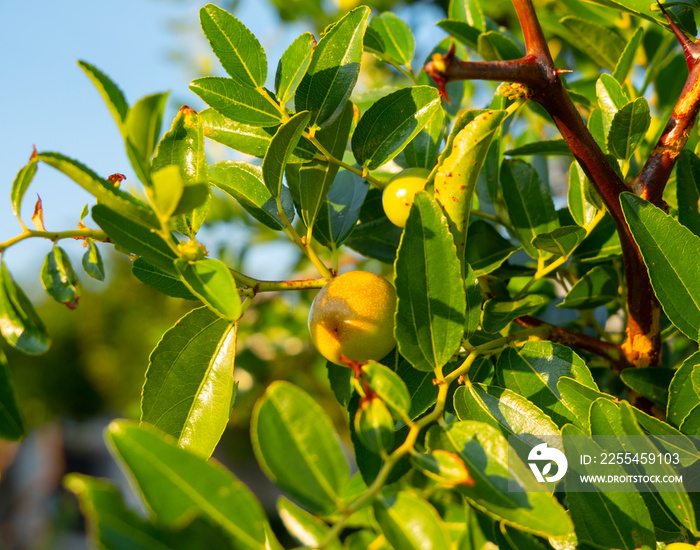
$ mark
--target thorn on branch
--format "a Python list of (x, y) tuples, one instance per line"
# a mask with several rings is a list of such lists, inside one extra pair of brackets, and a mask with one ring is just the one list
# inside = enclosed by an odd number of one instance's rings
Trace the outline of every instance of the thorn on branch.
[(432, 56), (431, 61), (426, 64), (424, 68), (425, 72), (433, 79), (441, 95), (449, 105), (451, 103), (446, 90), (446, 85), (447, 81), (445, 75), (448, 67), (454, 59), (456, 47), (454, 43), (452, 43), (446, 54), (437, 53)]
[(667, 12), (663, 5), (659, 1), (657, 3), (663, 15), (669, 24), (673, 32), (683, 49), (687, 65), (690, 71), (697, 64), (700, 59), (700, 44), (698, 44), (689, 39), (684, 32), (673, 20)]

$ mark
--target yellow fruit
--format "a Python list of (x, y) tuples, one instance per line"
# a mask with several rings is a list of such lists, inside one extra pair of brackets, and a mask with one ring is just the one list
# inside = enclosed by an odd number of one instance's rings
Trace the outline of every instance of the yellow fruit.
[(382, 201), (385, 212), (390, 221), (399, 227), (404, 227), (416, 194), (425, 188), (427, 178), (431, 171), (424, 168), (409, 168), (392, 177), (383, 192)]
[(697, 550), (698, 547), (687, 543), (677, 542), (678, 543), (673, 543), (669, 544), (665, 547), (666, 549), (667, 550)]
[(342, 365), (341, 355), (358, 362), (381, 359), (394, 348), (393, 322), (396, 300), (395, 288), (383, 277), (368, 272), (353, 271), (337, 277), (327, 284), (317, 295), (313, 302), (309, 313), (308, 324), (312, 341), (319, 352), (327, 359), (335, 364)]

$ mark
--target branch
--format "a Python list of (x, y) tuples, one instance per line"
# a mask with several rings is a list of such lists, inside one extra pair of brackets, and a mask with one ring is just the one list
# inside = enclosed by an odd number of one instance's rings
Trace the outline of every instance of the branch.
[(662, 197), (665, 188), (678, 156), (685, 146), (700, 109), (700, 44), (691, 41), (673, 21), (661, 4), (658, 4), (684, 51), (685, 57), (689, 72), (685, 85), (662, 134), (642, 169), (632, 182), (632, 186), (636, 194), (662, 208), (667, 209)]
[(531, 316), (522, 316), (515, 321), (522, 326), (528, 328), (534, 328), (538, 327), (545, 328), (547, 331), (540, 335), (541, 338), (566, 345), (575, 347), (595, 354), (603, 358), (609, 362), (617, 372), (634, 366), (627, 359), (621, 346), (600, 340), (572, 330), (556, 326)]

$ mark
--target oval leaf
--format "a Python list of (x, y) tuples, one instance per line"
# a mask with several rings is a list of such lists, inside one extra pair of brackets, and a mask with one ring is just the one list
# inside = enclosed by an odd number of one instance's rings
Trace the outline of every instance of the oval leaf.
[(22, 289), (17, 284), (10, 274), (3, 260), (0, 264), (0, 333), (11, 346), (28, 355), (38, 355), (47, 351), (50, 345), (50, 338), (46, 331), (46, 327), (38, 316), (31, 302)]
[(310, 112), (300, 112), (281, 125), (272, 139), (263, 161), (262, 168), (263, 179), (273, 198), (280, 197), (284, 171), (289, 158), (296, 147), (310, 118)]
[(403, 550), (437, 550), (450, 548), (451, 544), (446, 528), (438, 513), (433, 506), (423, 499), (409, 491), (399, 491), (398, 493), (387, 495), (380, 495), (375, 499), (373, 507), (375, 517), (386, 539), (393, 548)]
[(683, 421), (693, 408), (700, 405), (700, 392), (693, 382), (692, 378), (695, 372), (700, 373), (700, 352), (696, 352), (685, 360), (675, 373), (668, 388), (669, 396), (667, 411), (667, 418), (668, 422), (677, 427), (681, 425)]
[(37, 168), (38, 158), (36, 150), (34, 150), (27, 165), (19, 170), (13, 182), (11, 190), (11, 202), (14, 214), (19, 219), (21, 211), (21, 203), (26, 191), (34, 177)]
[(572, 413), (561, 400), (557, 383), (562, 376), (573, 378), (592, 389), (597, 390), (591, 374), (583, 360), (569, 348), (560, 344), (546, 341), (528, 342), (519, 350), (508, 348), (499, 357), (496, 370), (502, 386), (512, 390), (529, 399), (546, 413), (559, 425), (577, 421)]
[(416, 368), (425, 371), (431, 371), (446, 364), (459, 348), (463, 334), (466, 305), (465, 290), (461, 277), (459, 259), (445, 219), (439, 206), (432, 201), (426, 192), (421, 191), (415, 197), (400, 244), (395, 266), (397, 296), (398, 300), (394, 331), (400, 353)]
[(264, 127), (277, 126), (282, 122), (282, 116), (280, 110), (267, 99), (259, 90), (242, 86), (232, 79), (220, 77), (202, 77), (191, 82), (189, 89), (200, 97), (211, 107), (224, 116), (236, 122), (252, 126)]
[(285, 105), (293, 96), (296, 91), (310, 64), (316, 41), (312, 34), (307, 32), (299, 36), (287, 49), (283, 54), (278, 65), (275, 78), (275, 90), (280, 104)]
[(345, 103), (350, 96), (358, 78), (363, 49), (362, 43), (370, 12), (369, 7), (361, 6), (348, 13), (327, 32), (315, 47), (310, 65), (295, 94), (295, 111), (312, 111), (310, 125), (321, 127), (331, 124), (340, 113)]
[(232, 15), (214, 4), (208, 4), (200, 9), (200, 20), (202, 29), (210, 44), (213, 51), (228, 74), (241, 85), (255, 88), (263, 86), (267, 76), (267, 61), (264, 50), (252, 32), (247, 29), (245, 25)]
[(271, 529), (261, 505), (250, 490), (218, 462), (209, 462), (177, 446), (174, 440), (149, 425), (126, 421), (119, 421), (110, 423), (105, 437), (142, 495), (149, 508), (162, 521), (172, 525), (197, 512), (224, 529), (232, 539), (236, 548), (248, 550), (264, 550), (268, 548)]
[(623, 106), (614, 116), (612, 120), (607, 142), (608, 151), (620, 159), (625, 160), (629, 158), (643, 139), (649, 127), (651, 121), (650, 110), (647, 100), (642, 97)]
[(483, 331), (490, 333), (496, 333), (502, 330), (517, 318), (534, 312), (545, 304), (546, 300), (541, 296), (532, 294), (516, 301), (494, 298), (487, 300), (483, 305), (483, 309), (481, 313), (481, 320)]
[(65, 251), (57, 245), (54, 245), (52, 251), (48, 254), (42, 267), (41, 278), (42, 284), (50, 296), (60, 303), (64, 304), (70, 309), (76, 309), (81, 291), (79, 280)]
[(417, 86), (396, 91), (378, 100), (362, 116), (352, 137), (352, 150), (358, 163), (369, 170), (374, 170), (395, 157), (423, 128), (440, 107), (441, 102), (439, 94), (436, 89), (428, 86)]
[(383, 54), (397, 64), (410, 67), (414, 52), (415, 44), (411, 30), (409, 26), (392, 12), (385, 12), (370, 19), (369, 28), (373, 30), (379, 38), (383, 47)]
[(209, 258), (191, 263), (183, 259), (176, 260), (174, 264), (176, 270), (185, 286), (217, 315), (232, 321), (237, 321), (241, 314), (241, 303), (234, 279), (228, 267), (219, 260)]
[(695, 341), (700, 341), (700, 272), (688, 258), (700, 258), (700, 238), (652, 204), (630, 193), (623, 193), (620, 199), (625, 217), (647, 267), (654, 291), (670, 321), (687, 336)]
[(562, 303), (558, 304), (558, 307), (577, 309), (592, 309), (610, 302), (618, 298), (619, 277), (613, 266), (609, 264), (597, 266), (589, 271), (574, 284), (567, 294)]
[(341, 504), (341, 495), (349, 477), (349, 471), (330, 420), (321, 407), (309, 395), (290, 383), (279, 381), (272, 383), (254, 408), (251, 429), (253, 448), (259, 463), (270, 479), (290, 494), (303, 505), (316, 512), (330, 512)]
[(234, 391), (233, 371), (236, 342), (236, 325), (203, 307), (193, 310), (178, 321), (176, 325), (167, 331), (151, 354), (142, 393), (141, 407), (142, 411), (141, 420), (157, 427), (177, 439), (178, 445), (206, 458), (210, 456), (217, 444), (228, 422)]
[[(316, 548), (324, 541), (328, 533), (329, 529), (328, 525), (319, 518), (303, 509), (284, 497), (280, 497), (277, 502), (277, 509), (279, 516), (288, 532), (301, 544), (310, 548)], [(341, 545), (336, 537), (324, 547), (330, 550), (341, 550)]]
[(501, 172), (502, 180), (503, 194), (509, 217), (524, 250), (534, 259), (550, 257), (550, 253), (538, 249), (532, 244), (532, 240), (539, 234), (551, 232), (559, 226), (550, 191), (547, 185), (541, 179), (533, 167), (521, 160), (508, 160), (503, 163)]
[(578, 226), (563, 226), (546, 233), (538, 234), (532, 241), (532, 245), (541, 250), (543, 250), (562, 257), (568, 257), (583, 240), (586, 235), (586, 230)]

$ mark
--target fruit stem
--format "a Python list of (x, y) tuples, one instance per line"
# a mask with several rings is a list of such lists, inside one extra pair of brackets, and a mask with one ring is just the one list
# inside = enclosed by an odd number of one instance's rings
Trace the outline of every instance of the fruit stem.
[(109, 239), (105, 231), (86, 228), (80, 228), (82, 229), (64, 231), (60, 232), (55, 232), (32, 230), (27, 229), (18, 235), (4, 242), (0, 243), (0, 253), (2, 253), (11, 246), (26, 239), (36, 237), (49, 239), (54, 242), (65, 238), (84, 239), (89, 238), (96, 241), (103, 242), (109, 242)]

